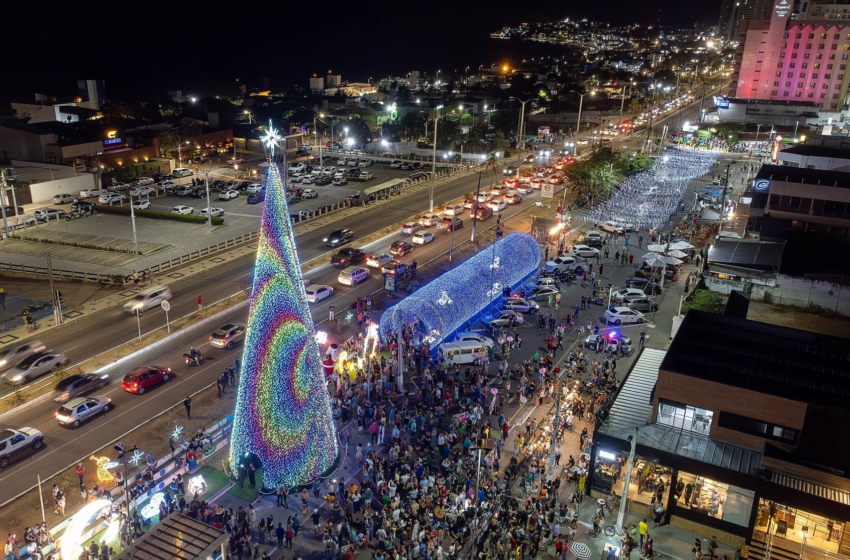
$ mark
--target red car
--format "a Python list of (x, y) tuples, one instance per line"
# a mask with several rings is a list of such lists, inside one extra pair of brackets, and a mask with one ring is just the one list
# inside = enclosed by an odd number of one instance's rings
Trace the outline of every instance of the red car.
[(512, 178), (511, 179), (507, 179), (503, 181), (504, 186), (508, 187), (509, 188), (516, 188), (520, 183), (518, 179)]
[(550, 184), (557, 185), (559, 185), (563, 183), (563, 178), (559, 175), (553, 175), (549, 180)]
[(148, 389), (153, 387), (168, 380), (171, 374), (170, 368), (166, 368), (154, 366), (146, 366), (133, 369), (122, 379), (122, 389), (128, 392), (141, 395)]

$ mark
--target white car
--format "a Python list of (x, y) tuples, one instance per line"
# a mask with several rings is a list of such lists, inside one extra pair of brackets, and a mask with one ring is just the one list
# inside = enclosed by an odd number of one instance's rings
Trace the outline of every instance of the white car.
[(115, 407), (111, 403), (111, 399), (103, 396), (94, 396), (90, 397), (81, 397), (73, 399), (64, 404), (54, 415), (60, 425), (77, 428), (84, 422), (101, 413), (107, 413)]
[(522, 183), (516, 187), (516, 191), (521, 194), (526, 195), (530, 194), (532, 193), (534, 189), (530, 186)]
[(236, 164), (241, 164), (245, 161), (243, 158), (237, 157), (232, 157), (227, 160), (227, 163), (231, 165)]
[(460, 334), (455, 338), (455, 342), (476, 342), (481, 344), (489, 349), (493, 347), (496, 343), (490, 338), (476, 333), (470, 332), (467, 332)]
[(128, 184), (124, 183), (116, 183), (107, 189), (110, 191), (116, 192), (118, 191), (129, 190), (130, 186)]
[(5, 429), (0, 432), (0, 468), (6, 468), (13, 459), (30, 449), (35, 450), (40, 450), (43, 446), (43, 434), (35, 428), (28, 427), (24, 427), (19, 429)]
[(132, 203), (132, 209), (137, 210), (145, 210), (150, 209), (152, 205), (149, 200), (137, 200)]
[(245, 192), (249, 194), (257, 193), (262, 191), (263, 187), (264, 186), (260, 183), (252, 183), (246, 187)]
[(481, 204), (487, 203), (493, 200), (493, 195), (490, 193), (486, 192), (481, 194), (477, 196), (477, 202)]
[(401, 233), (410, 235), (418, 231), (421, 226), (418, 222), (407, 222), (402, 225), (401, 229)]
[(334, 291), (332, 287), (325, 285), (311, 285), (306, 288), (307, 300), (311, 303), (315, 303), (333, 295)]
[(226, 190), (228, 191), (223, 191), (219, 193), (218, 200), (230, 200), (235, 199), (239, 197), (239, 192), (235, 190)]
[(392, 255), (386, 254), (370, 255), (366, 261), (367, 266), (375, 268), (381, 268), (385, 264), (393, 259)]
[(62, 193), (54, 196), (52, 200), (54, 204), (65, 204), (73, 202), (75, 199), (74, 195), (66, 193)]
[(138, 186), (130, 189), (130, 196), (146, 196), (154, 193), (156, 191), (152, 188), (147, 186)]
[(191, 207), (183, 205), (179, 205), (172, 208), (171, 213), (176, 214), (193, 214), (195, 210)]
[(148, 177), (139, 177), (136, 181), (136, 185), (138, 186), (142, 186), (151, 185), (155, 182), (152, 178)]
[(14, 366), (24, 359), (36, 353), (42, 352), (47, 349), (43, 342), (36, 340), (32, 340), (27, 342), (10, 345), (0, 350), (0, 371), (4, 371)]
[(346, 185), (347, 183), (347, 178), (343, 175), (341, 176), (335, 176), (333, 180), (333, 185), (338, 186)]
[(348, 175), (347, 174), (346, 170), (342, 169), (338, 169), (333, 176), (334, 179), (340, 178), (344, 178)]
[(346, 157), (342, 157), (338, 159), (336, 163), (337, 166), (345, 166), (347, 163), (347, 159)]
[(373, 175), (371, 172), (365, 171), (359, 174), (358, 178), (362, 180), (368, 180), (372, 179)]
[(600, 253), (600, 249), (593, 248), (586, 245), (575, 245), (571, 253), (579, 257), (586, 258), (594, 258)]
[(402, 161), (400, 160), (395, 160), (390, 163), (390, 167), (394, 169), (400, 168), (402, 164)]
[(107, 192), (99, 196), (98, 201), (101, 204), (111, 204), (115, 202), (123, 203), (127, 200), (126, 196), (120, 193), (111, 193)]
[(461, 205), (448, 205), (443, 208), (443, 213), (447, 216), (461, 216), (464, 212), (464, 207)]
[(424, 227), (430, 227), (435, 225), (442, 220), (441, 216), (437, 214), (425, 214), (419, 218), (419, 223)]
[(79, 198), (92, 198), (101, 196), (103, 194), (109, 192), (105, 189), (85, 189), (80, 191)]
[(212, 217), (216, 217), (225, 215), (223, 209), (214, 207), (212, 208), (204, 208), (200, 210), (200, 216), (206, 217), (211, 214)]
[(629, 324), (639, 324), (644, 322), (644, 314), (626, 307), (621, 307), (619, 306), (605, 311), (605, 317), (606, 321), (614, 325)]
[(337, 167), (333, 166), (327, 166), (323, 168), (322, 173), (324, 175), (333, 177), (338, 170)]
[(302, 177), (301, 178), (300, 183), (306, 185), (310, 185), (314, 183), (315, 177), (316, 176), (310, 175), (306, 175)]
[(502, 200), (493, 200), (486, 204), (495, 212), (499, 212), (503, 210), (507, 207), (506, 203)]
[(291, 176), (292, 173), (301, 172), (303, 173), (306, 169), (306, 167), (304, 163), (297, 162), (289, 165), (288, 172)]
[(419, 231), (414, 234), (411, 240), (412, 243), (417, 244), (423, 245), (432, 242), (434, 239), (434, 234), (430, 232), (424, 231)]
[(313, 189), (304, 189), (301, 195), (301, 198), (308, 199), (313, 198), (317, 198), (318, 196), (318, 191), (317, 191)]

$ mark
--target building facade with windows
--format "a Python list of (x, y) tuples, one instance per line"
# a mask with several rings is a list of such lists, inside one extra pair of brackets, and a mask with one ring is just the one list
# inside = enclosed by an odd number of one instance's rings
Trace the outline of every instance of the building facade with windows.
[(735, 57), (730, 96), (751, 99), (795, 100), (815, 102), (824, 110), (837, 111), (845, 105), (848, 83), (847, 65), (850, 58), (850, 20), (790, 20), (789, 15), (789, 0), (776, 0), (771, 18), (762, 20), (747, 20), (742, 22), (738, 50)]
[[(837, 555), (850, 557), (850, 451), (840, 442), (850, 423), (846, 405), (850, 392), (850, 346), (845, 339), (752, 321), (743, 318), (690, 310), (667, 351), (644, 349), (607, 412), (598, 417), (591, 453), (590, 493), (600, 497), (611, 490), (628, 497), (631, 512), (650, 516), (659, 503), (663, 506), (668, 523), (736, 547), (747, 542), (749, 550), (740, 556), (758, 560), (774, 557), (820, 560)], [(625, 476), (631, 465), (629, 489), (624, 488)], [(630, 450), (634, 449), (634, 461), (629, 461)]]

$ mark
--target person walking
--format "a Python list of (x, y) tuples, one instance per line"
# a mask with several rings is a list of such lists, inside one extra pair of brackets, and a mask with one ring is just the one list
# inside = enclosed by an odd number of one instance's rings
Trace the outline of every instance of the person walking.
[(188, 396), (184, 399), (183, 404), (186, 410), (188, 420), (189, 419), (191, 418), (191, 400), (190, 396)]
[(645, 329), (641, 331), (640, 336), (640, 341), (639, 343), (641, 348), (643, 348), (645, 343), (645, 339), (647, 335), (647, 333)]
[(198, 309), (199, 311), (203, 309), (203, 304), (202, 297), (199, 295), (197, 299), (197, 303)]
[(85, 470), (80, 461), (76, 466), (75, 470), (76, 474), (79, 480), (79, 484), (82, 488), (84, 485), (84, 474)]
[(329, 307), (329, 319), (332, 323), (335, 319), (335, 305), (331, 304)]
[(278, 548), (283, 548), (283, 544), (284, 540), (285, 532), (282, 526), (282, 523), (278, 523), (278, 525), (275, 531), (276, 539), (277, 537)]

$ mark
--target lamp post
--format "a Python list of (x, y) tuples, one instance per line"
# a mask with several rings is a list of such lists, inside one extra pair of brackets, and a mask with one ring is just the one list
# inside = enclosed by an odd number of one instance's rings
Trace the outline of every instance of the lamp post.
[(441, 115), (435, 113), (443, 109), (443, 105), (438, 105), (435, 110), (434, 121), (434, 135), (433, 144), (432, 167), (431, 179), (429, 189), (429, 212), (433, 213), (434, 209), (434, 193), (435, 185), (436, 163), (437, 136), (438, 122)]
[[(573, 93), (577, 93), (580, 97), (580, 105), (579, 107), (578, 118), (576, 135), (577, 137), (580, 133), (581, 121), (583, 105), (583, 97), (588, 94), (588, 92), (582, 93), (577, 92), (579, 91), (573, 91)], [(595, 91), (591, 91), (590, 94), (595, 96)]]
[(533, 100), (535, 98), (530, 98), (524, 101), (516, 97), (511, 97), (508, 99), (518, 100), (522, 104), (518, 127), (517, 140), (517, 169), (519, 169), (520, 163), (520, 154), (524, 141), (523, 130), (524, 124), (524, 120), (525, 104)]
[(477, 213), (479, 202), (480, 191), (481, 181), (481, 173), (484, 171), (478, 171), (478, 181), (475, 199), (473, 203), (473, 215), (472, 213), (473, 220), (471, 238), (471, 242), (475, 242), (476, 229), (477, 217)]
[(211, 223), (212, 214), (212, 210), (210, 200), (209, 184), (208, 180), (210, 171), (208, 170), (203, 172), (205, 176), (205, 184), (206, 196), (208, 207), (207, 205), (208, 215), (208, 225), (212, 228), (212, 221)]
[(619, 124), (622, 124), (623, 120), (623, 115), (625, 98), (625, 94), (626, 86), (624, 85), (622, 89), (621, 98), (621, 102), (620, 115)]

